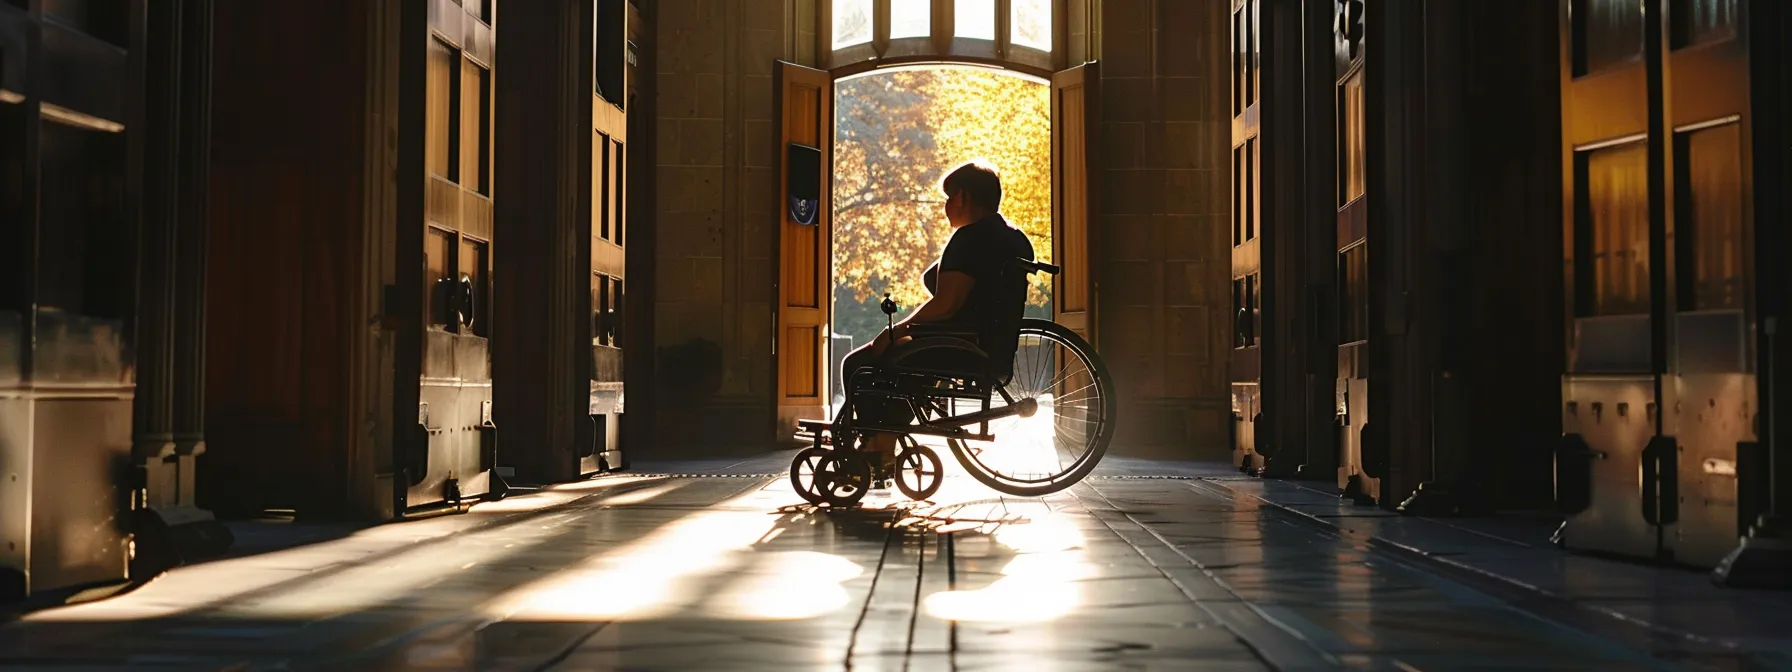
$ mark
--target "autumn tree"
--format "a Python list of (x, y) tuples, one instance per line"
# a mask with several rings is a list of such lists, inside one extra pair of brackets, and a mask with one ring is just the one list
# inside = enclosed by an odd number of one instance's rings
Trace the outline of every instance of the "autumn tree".
[[(981, 69), (956, 68), (939, 71), (930, 91), (942, 103), (935, 108), (934, 141), (943, 164), (940, 175), (970, 159), (984, 159), (1000, 171), (1004, 193), (1001, 210), (1008, 220), (1032, 239), (1037, 260), (1051, 261), (1051, 163), (1050, 88), (1044, 84), (1020, 77)], [(1029, 304), (1045, 306), (1050, 292), (1050, 276), (1034, 275)]]
[[(1051, 200), (1049, 88), (1035, 81), (993, 71), (965, 68), (942, 68), (879, 73), (843, 81), (837, 86), (833, 202), (836, 332), (868, 336), (886, 321), (875, 307), (887, 291), (907, 310), (928, 297), (919, 276), (937, 258), (952, 232), (945, 220), (939, 183), (948, 171), (974, 158), (986, 161), (1000, 169), (1004, 184), (1003, 214), (1033, 240), (1036, 258), (1049, 261)], [(1029, 302), (1036, 310), (1048, 304), (1049, 276), (1035, 276)]]
[(933, 101), (923, 88), (931, 73), (926, 71), (896, 71), (842, 81), (837, 88), (833, 176), (834, 282), (851, 288), (861, 298), (893, 291), (901, 304), (911, 305), (923, 294), (916, 277), (926, 264), (920, 260), (935, 248), (937, 205), (929, 211), (928, 202), (937, 199), (933, 165), (937, 153), (928, 113)]

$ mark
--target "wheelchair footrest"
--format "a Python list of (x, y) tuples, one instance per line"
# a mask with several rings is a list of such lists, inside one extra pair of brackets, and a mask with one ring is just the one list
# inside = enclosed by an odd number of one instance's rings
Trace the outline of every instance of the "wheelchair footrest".
[(819, 420), (798, 420), (798, 435), (804, 438), (813, 439), (817, 446), (832, 445), (834, 440), (830, 433), (831, 422)]

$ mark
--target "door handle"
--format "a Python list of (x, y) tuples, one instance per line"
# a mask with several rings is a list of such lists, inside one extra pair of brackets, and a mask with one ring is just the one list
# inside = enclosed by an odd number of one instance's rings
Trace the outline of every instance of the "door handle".
[(1642, 516), (1648, 524), (1658, 526), (1670, 525), (1678, 522), (1678, 452), (1677, 443), (1673, 437), (1655, 436), (1649, 440), (1641, 454), (1640, 469)]
[(463, 328), (470, 328), (475, 321), (476, 307), (476, 293), (473, 279), (468, 275), (462, 274), (455, 288), (456, 298), (454, 310), (457, 314), (459, 325)]

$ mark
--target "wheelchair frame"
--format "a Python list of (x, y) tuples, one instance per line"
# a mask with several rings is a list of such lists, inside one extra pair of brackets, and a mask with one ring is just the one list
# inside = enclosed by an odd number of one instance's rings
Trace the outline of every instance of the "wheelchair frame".
[[(899, 463), (908, 461), (907, 453), (919, 453), (920, 460), (941, 464), (938, 454), (914, 441), (915, 435), (947, 438), (961, 463), (965, 458), (960, 449), (966, 441), (995, 442), (988, 423), (1010, 417), (1030, 417), (1038, 412), (1039, 402), (1031, 398), (1016, 400), (1007, 388), (1014, 380), (1012, 368), (1000, 373), (980, 344), (980, 334), (958, 327), (914, 325), (909, 329), (917, 337), (893, 354), (892, 360), (858, 368), (849, 375), (846, 402), (832, 421), (798, 420), (799, 435), (814, 442), (794, 459), (791, 474), (792, 485), (811, 502), (847, 506), (856, 503), (870, 484), (890, 480), (892, 469), (906, 469), (865, 460), (859, 438), (880, 432), (899, 435), (904, 452), (899, 454)], [(854, 408), (869, 398), (900, 399), (914, 415), (913, 425), (854, 421)], [(901, 362), (917, 354), (941, 349), (961, 351), (992, 365), (980, 372), (942, 370), (939, 365), (906, 367)], [(1046, 321), (1031, 329), (1059, 333), (1054, 339), (1072, 348), (1088, 361), (1105, 398), (1112, 397), (1111, 382), (1097, 352), (1060, 325)], [(918, 500), (930, 495), (940, 484), (937, 479), (912, 486), (896, 478), (903, 492)], [(813, 486), (824, 491), (811, 493), (800, 481), (798, 468), (817, 456), (824, 461), (813, 464)], [(1059, 267), (1018, 258), (1015, 265), (1030, 272), (1059, 273)], [(1111, 418), (1105, 415), (1094, 459), (1098, 461), (1112, 432)], [(980, 401), (980, 408), (964, 414), (952, 414), (958, 400)], [(1020, 318), (1013, 327), (1018, 336), (1039, 320)], [(855, 494), (840, 495), (828, 489), (841, 484), (860, 490)], [(825, 478), (820, 467), (831, 459), (841, 460)], [(886, 296), (884, 311), (893, 316), (897, 308)], [(858, 476), (840, 470), (853, 461), (860, 465), (851, 468)], [(1001, 408), (991, 408), (997, 394), (1006, 403)], [(988, 486), (1008, 492), (982, 476), (976, 476)]]
[[(994, 440), (987, 427), (989, 422), (1014, 416), (1029, 417), (1037, 411), (1037, 401), (1029, 399), (1016, 402), (1002, 381), (978, 380), (972, 375), (919, 368), (905, 368), (898, 364), (890, 367), (864, 367), (859, 371), (880, 378), (895, 378), (896, 389), (879, 389), (876, 378), (868, 385), (856, 390), (856, 395), (868, 395), (874, 398), (899, 398), (908, 405), (918, 424), (904, 425), (887, 425), (879, 423), (847, 424), (845, 429), (863, 432), (895, 432), (956, 439), (989, 441)], [(987, 359), (986, 355), (972, 344), (949, 337), (930, 337), (916, 340), (907, 346), (910, 354), (937, 348), (961, 349)], [(982, 409), (961, 415), (945, 415), (931, 419), (922, 410), (941, 400), (968, 400), (980, 402)], [(842, 417), (849, 417), (854, 404), (855, 390), (848, 390), (846, 403), (841, 412)], [(999, 408), (990, 408), (995, 394), (1000, 394), (1006, 405)], [(976, 433), (964, 429), (971, 425), (982, 425)], [(944, 382), (945, 388), (928, 386), (935, 382)]]

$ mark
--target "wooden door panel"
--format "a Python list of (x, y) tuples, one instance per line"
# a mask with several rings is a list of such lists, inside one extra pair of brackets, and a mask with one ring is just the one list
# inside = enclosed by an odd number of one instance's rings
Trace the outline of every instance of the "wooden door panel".
[(1648, 113), (1645, 97), (1647, 82), (1645, 69), (1639, 65), (1616, 71), (1607, 71), (1571, 82), (1564, 93), (1564, 115), (1570, 144), (1579, 145), (1647, 132)]
[[(1755, 394), (1748, 329), (1752, 308), (1743, 292), (1752, 285), (1748, 193), (1748, 62), (1734, 0), (1647, 0), (1639, 13), (1614, 0), (1563, 0), (1564, 146), (1564, 235), (1570, 365), (1564, 377), (1564, 429), (1604, 457), (1583, 470), (1594, 475), (1583, 510), (1570, 514), (1564, 536), (1571, 547), (1645, 556), (1666, 554), (1682, 561), (1710, 567), (1733, 547), (1741, 529), (1736, 476), (1712, 465), (1736, 464), (1739, 443), (1753, 442)], [(1666, 411), (1646, 414), (1642, 425), (1622, 435), (1607, 426), (1614, 401), (1621, 419), (1625, 402)], [(1622, 5), (1639, 23), (1599, 21), (1600, 5)], [(1616, 193), (1607, 159), (1627, 158), (1625, 188)], [(1615, 372), (1635, 374), (1625, 401), (1605, 379)], [(1676, 497), (1653, 497), (1656, 491), (1679, 491)], [(1639, 478), (1637, 464), (1652, 466)]]
[(458, 497), (476, 497), (490, 491), (489, 470), (495, 466), (491, 445), (492, 370), (490, 357), (491, 267), (497, 231), (491, 208), (493, 102), (490, 93), (489, 59), (480, 60), (486, 47), (468, 46), (490, 31), (483, 24), (470, 29), (463, 8), (449, 4), (451, 11), (432, 15), (432, 30), (424, 37), (428, 42), (425, 139), (426, 174), (415, 177), (424, 181), (426, 247), (424, 256), (427, 305), (420, 379), (418, 421), (427, 431), (417, 446), (407, 449), (401, 467), (406, 473), (405, 507), (426, 506)]
[(1098, 341), (1096, 325), (1099, 266), (1098, 234), (1099, 208), (1097, 184), (1100, 126), (1099, 63), (1091, 62), (1053, 74), (1052, 78), (1053, 188), (1053, 257), (1061, 261), (1062, 272), (1055, 277), (1053, 285), (1054, 319), (1082, 336), (1093, 345)]
[(1370, 406), (1372, 396), (1385, 399), (1389, 394), (1374, 385), (1371, 362), (1381, 363), (1370, 341), (1372, 306), (1376, 301), (1371, 283), (1380, 284), (1384, 269), (1399, 268), (1396, 255), (1371, 251), (1370, 237), (1389, 238), (1394, 234), (1373, 230), (1372, 165), (1389, 166), (1387, 157), (1370, 155), (1383, 141), (1376, 126), (1387, 114), (1382, 97), (1376, 90), (1386, 78), (1397, 77), (1392, 63), (1368, 59), (1368, 13), (1399, 10), (1378, 2), (1365, 3), (1347, 2), (1336, 6), (1333, 40), (1334, 63), (1332, 89), (1336, 125), (1334, 207), (1336, 212), (1335, 257), (1337, 322), (1336, 377), (1333, 382), (1338, 463), (1335, 480), (1340, 490), (1349, 490), (1354, 477), (1360, 494), (1381, 501), (1382, 483), (1393, 448), (1385, 441), (1386, 433), (1370, 434), (1368, 429), (1376, 417)]
[(621, 309), (627, 276), (627, 251), (621, 234), (627, 222), (627, 183), (624, 171), (630, 148), (626, 112), (599, 94), (594, 94), (591, 114), (589, 244), (589, 344), (590, 360), (585, 424), (581, 425), (577, 443), (578, 470), (581, 474), (620, 467), (622, 458), (615, 428), (620, 424), (618, 416), (625, 413), (625, 349), (619, 335), (626, 320)]
[[(773, 348), (777, 363), (779, 431), (793, 429), (795, 419), (827, 417), (828, 371), (826, 367), (830, 316), (829, 285), (831, 274), (831, 171), (833, 83), (830, 73), (780, 61), (775, 79), (781, 126), (777, 150), (781, 168), (777, 198), (780, 223), (778, 250), (781, 271), (776, 277), (777, 314)], [(799, 222), (789, 196), (793, 178), (792, 146), (818, 150), (819, 180), (813, 216)]]
[(1263, 36), (1260, 0), (1235, 0), (1232, 4), (1231, 39), (1233, 114), (1231, 125), (1231, 238), (1230, 243), (1232, 344), (1229, 353), (1233, 465), (1243, 465), (1257, 450), (1255, 421), (1262, 403), (1263, 358), (1259, 325), (1264, 248), (1260, 233), (1263, 226), (1261, 145), (1263, 98), (1259, 73)]
[[(1643, 517), (1638, 471), (1645, 448), (1657, 433), (1655, 421), (1617, 408), (1656, 407), (1661, 403), (1653, 353), (1651, 241), (1660, 214), (1651, 207), (1652, 182), (1647, 178), (1657, 139), (1650, 131), (1649, 69), (1643, 58), (1645, 27), (1609, 17), (1610, 0), (1562, 0), (1560, 12), (1563, 95), (1563, 228), (1567, 366), (1562, 379), (1564, 434), (1606, 457), (1586, 465), (1586, 509), (1570, 513), (1563, 531), (1564, 544), (1571, 548), (1650, 556), (1658, 543), (1657, 528)], [(1641, 286), (1631, 280), (1640, 272)]]
[[(1747, 196), (1752, 182), (1751, 151), (1752, 123), (1748, 57), (1743, 14), (1735, 0), (1668, 0), (1663, 135), (1671, 138), (1666, 161), (1672, 237), (1671, 344), (1673, 350), (1663, 396), (1671, 396), (1676, 411), (1664, 419), (1663, 434), (1675, 436), (1675, 486), (1679, 495), (1673, 531), (1662, 544), (1679, 561), (1709, 568), (1726, 556), (1759, 512), (1742, 503), (1755, 498), (1741, 490), (1738, 470), (1718, 468), (1741, 461), (1739, 445), (1757, 442), (1755, 415), (1760, 407), (1755, 369), (1756, 347), (1748, 326), (1756, 322), (1753, 215)], [(1698, 411), (1678, 412), (1689, 405)]]

